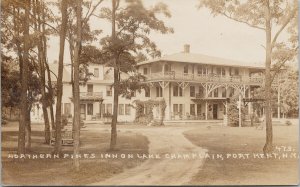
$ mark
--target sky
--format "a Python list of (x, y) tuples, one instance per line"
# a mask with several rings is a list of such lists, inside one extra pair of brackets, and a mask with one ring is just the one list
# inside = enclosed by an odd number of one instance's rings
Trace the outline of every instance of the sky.
[[(163, 18), (166, 25), (174, 29), (174, 33), (165, 35), (158, 33), (151, 33), (150, 38), (157, 43), (158, 48), (162, 51), (162, 55), (167, 55), (183, 51), (184, 44), (190, 44), (190, 53), (198, 53), (218, 57), (248, 62), (263, 63), (265, 58), (263, 46), (265, 42), (263, 30), (252, 28), (242, 23), (236, 22), (222, 16), (213, 17), (207, 8), (198, 9), (197, 7), (199, 0), (143, 0), (146, 7), (152, 6), (156, 3), (161, 2), (167, 4), (172, 15), (172, 18)], [(49, 41), (48, 58), (50, 63), (58, 59), (59, 43), (58, 37), (51, 37)], [(111, 26), (108, 22), (92, 17), (90, 21), (91, 28), (103, 29), (103, 33), (101, 36), (109, 35)], [(68, 46), (65, 47), (65, 63), (70, 63), (69, 56)], [(109, 6), (110, 2), (106, 0), (106, 2), (99, 7)]]

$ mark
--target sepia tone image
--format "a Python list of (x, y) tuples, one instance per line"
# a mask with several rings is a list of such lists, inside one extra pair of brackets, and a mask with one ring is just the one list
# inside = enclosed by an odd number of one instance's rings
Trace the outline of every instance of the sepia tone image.
[(298, 146), (299, 122), (298, 19), (298, 1), (293, 0), (86, 0), (1, 0), (1, 184), (5, 186), (35, 186), (58, 185), (62, 186), (157, 185), (195, 185), (199, 186), (220, 185), (295, 185), (299, 183), (299, 151)]

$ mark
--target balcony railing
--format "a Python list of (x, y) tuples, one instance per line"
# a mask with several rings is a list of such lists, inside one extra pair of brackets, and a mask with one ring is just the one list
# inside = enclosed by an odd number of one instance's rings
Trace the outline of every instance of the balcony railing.
[(213, 74), (202, 75), (196, 74), (181, 73), (177, 73), (173, 71), (169, 72), (162, 72), (152, 73), (148, 75), (145, 75), (147, 80), (149, 81), (158, 80), (168, 80), (189, 81), (210, 82), (216, 82), (221, 83), (219, 82), (231, 83), (235, 83), (252, 84), (261, 85), (263, 82), (263, 77), (255, 76), (256, 77), (242, 76), (224, 76)]
[(103, 92), (80, 92), (80, 99), (86, 100), (91, 99), (91, 100), (96, 99), (102, 99), (103, 97)]

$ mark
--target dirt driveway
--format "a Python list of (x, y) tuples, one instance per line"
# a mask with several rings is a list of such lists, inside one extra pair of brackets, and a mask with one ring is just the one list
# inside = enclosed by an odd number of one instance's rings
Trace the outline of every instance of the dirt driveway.
[(170, 159), (170, 157), (166, 158), (165, 155), (173, 154), (179, 155), (195, 153), (199, 154), (203, 154), (207, 151), (194, 145), (183, 136), (183, 132), (191, 129), (191, 127), (170, 127), (166, 126), (164, 127), (148, 127), (127, 129), (119, 128), (122, 131), (131, 131), (140, 133), (147, 137), (150, 143), (149, 146), (149, 154), (155, 154), (164, 155), (161, 159), (149, 159), (141, 164), (140, 166), (126, 170), (120, 174), (101, 182), (90, 184), (93, 185), (180, 185), (187, 184), (193, 176), (197, 174), (199, 169), (203, 164), (204, 160), (199, 158), (195, 159)]

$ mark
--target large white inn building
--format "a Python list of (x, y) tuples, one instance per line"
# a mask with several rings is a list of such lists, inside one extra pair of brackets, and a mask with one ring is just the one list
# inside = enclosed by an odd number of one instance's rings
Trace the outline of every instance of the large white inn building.
[[(226, 114), (227, 106), (227, 98), (240, 94), (242, 98), (251, 98), (251, 92), (254, 88), (259, 87), (263, 84), (263, 75), (264, 69), (263, 64), (248, 63), (225, 59), (199, 54), (190, 53), (190, 45), (185, 45), (183, 52), (165, 56), (160, 58), (139, 63), (137, 66), (138, 72), (142, 74), (146, 77), (146, 83), (150, 86), (150, 91), (143, 91), (134, 95), (131, 99), (127, 99), (120, 96), (118, 121), (133, 121), (135, 118), (135, 109), (131, 106), (134, 100), (164, 99), (167, 106), (165, 112), (165, 120), (186, 120), (190, 119), (197, 120), (222, 120)], [(112, 114), (113, 100), (113, 90), (112, 86), (113, 80), (113, 72), (111, 68), (103, 65), (90, 64), (88, 68), (89, 72), (93, 74), (88, 81), (86, 85), (80, 87), (81, 115), (82, 119), (87, 120), (102, 120), (104, 116)], [(72, 116), (73, 112), (72, 93), (72, 87), (70, 83), (70, 73), (64, 68), (63, 101), (62, 99), (63, 114)], [(42, 120), (42, 110), (34, 107), (32, 113), (32, 118), (38, 120)], [(154, 109), (154, 117), (160, 117), (160, 109)], [(51, 66), (53, 72), (57, 72), (57, 63)], [(252, 111), (250, 102), (248, 106), (248, 113)], [(54, 80), (56, 76), (52, 76)]]

